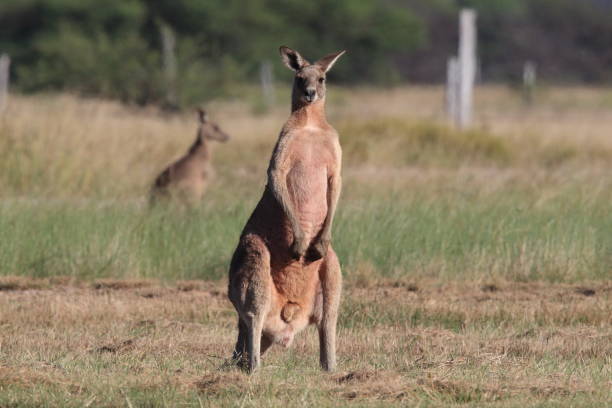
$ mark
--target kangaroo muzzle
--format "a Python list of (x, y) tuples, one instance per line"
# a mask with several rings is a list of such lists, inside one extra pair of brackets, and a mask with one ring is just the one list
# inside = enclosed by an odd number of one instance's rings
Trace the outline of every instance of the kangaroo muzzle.
[(305, 100), (310, 103), (311, 102), (313, 102), (316, 98), (316, 89), (307, 89), (305, 92)]

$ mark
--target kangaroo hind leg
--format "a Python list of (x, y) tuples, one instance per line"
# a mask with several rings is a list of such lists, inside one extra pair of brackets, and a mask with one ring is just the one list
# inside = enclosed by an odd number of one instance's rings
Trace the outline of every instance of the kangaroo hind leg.
[(319, 334), (320, 346), (320, 363), (322, 368), (327, 371), (333, 371), (336, 367), (336, 329), (341, 292), (342, 278), (339, 262), (334, 251), (330, 248), (319, 270), (319, 275), (321, 283), (322, 295), (322, 309), (321, 318), (317, 325)]
[(248, 371), (253, 372), (258, 368), (263, 345), (264, 352), (269, 345), (267, 339), (262, 339), (263, 328), (265, 319), (269, 311), (271, 302), (271, 287), (272, 283), (270, 273), (270, 258), (269, 253), (265, 245), (259, 238), (250, 236), (244, 239), (239, 246), (234, 255), (230, 269), (230, 279), (229, 296), (239, 315), (239, 334), (234, 352), (236, 357), (236, 352), (248, 355)]

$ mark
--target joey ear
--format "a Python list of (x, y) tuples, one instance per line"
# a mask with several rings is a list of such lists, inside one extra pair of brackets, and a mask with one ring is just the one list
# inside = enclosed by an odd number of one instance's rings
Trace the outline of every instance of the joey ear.
[(205, 109), (201, 107), (199, 107), (197, 111), (198, 111), (199, 121), (202, 123), (204, 123), (208, 121), (208, 115)]
[(298, 71), (304, 67), (310, 65), (308, 61), (301, 56), (298, 52), (286, 46), (281, 46), (279, 49), (283, 61), (286, 66), (294, 71)]
[(347, 51), (343, 50), (342, 51), (335, 53), (330, 54), (323, 57), (316, 62), (315, 65), (319, 66), (324, 72), (328, 72), (332, 67), (338, 59), (341, 56)]

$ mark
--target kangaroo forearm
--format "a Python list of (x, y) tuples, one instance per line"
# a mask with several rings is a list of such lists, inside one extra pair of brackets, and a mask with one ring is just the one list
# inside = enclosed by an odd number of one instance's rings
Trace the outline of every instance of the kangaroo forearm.
[(299, 236), (303, 235), (302, 231), (290, 199), (288, 190), (285, 183), (277, 177), (271, 177), (272, 183), (272, 192), (282, 209), (290, 223), (294, 236)]
[(297, 217), (290, 202), (287, 200), (281, 198), (281, 205), (288, 219), (292, 229), (294, 236), (303, 236), (303, 233)]
[(328, 212), (323, 225), (321, 235), (323, 237), (329, 237), (331, 234), (331, 230), (340, 194), (341, 190), (341, 184), (339, 179), (335, 179), (333, 183), (331, 183), (328, 195)]
[(336, 209), (334, 204), (334, 207), (330, 207), (326, 218), (323, 226), (321, 236), (325, 237), (329, 237), (331, 234), (331, 230)]
[(321, 233), (321, 237), (328, 238), (331, 236), (331, 229), (333, 221), (334, 213), (335, 211), (330, 210), (323, 226)]

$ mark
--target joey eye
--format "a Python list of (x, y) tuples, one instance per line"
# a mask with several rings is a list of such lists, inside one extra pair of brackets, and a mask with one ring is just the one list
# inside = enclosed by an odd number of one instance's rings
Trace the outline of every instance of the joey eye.
[(320, 77), (319, 79), (319, 83), (323, 83), (325, 80), (325, 78), (324, 77)]

